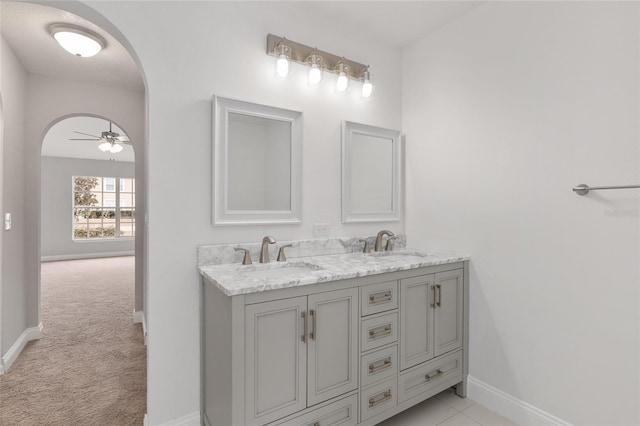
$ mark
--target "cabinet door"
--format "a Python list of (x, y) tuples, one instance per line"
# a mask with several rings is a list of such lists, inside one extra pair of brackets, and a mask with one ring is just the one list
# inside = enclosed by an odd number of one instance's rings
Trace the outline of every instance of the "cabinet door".
[(309, 320), (308, 371), (308, 407), (357, 388), (358, 366), (358, 292), (357, 288), (327, 292), (308, 296)]
[(435, 357), (456, 349), (462, 347), (463, 339), (463, 274), (462, 270), (455, 270), (435, 274), (436, 298), (436, 304), (434, 324), (434, 345)]
[(434, 282), (434, 275), (430, 274), (401, 280), (401, 299), (400, 348), (400, 369), (404, 370), (434, 357), (433, 340), (433, 322)]
[(265, 424), (306, 408), (306, 344), (302, 339), (304, 332), (302, 313), (306, 313), (307, 297), (293, 298), (245, 306), (245, 420), (247, 425)]

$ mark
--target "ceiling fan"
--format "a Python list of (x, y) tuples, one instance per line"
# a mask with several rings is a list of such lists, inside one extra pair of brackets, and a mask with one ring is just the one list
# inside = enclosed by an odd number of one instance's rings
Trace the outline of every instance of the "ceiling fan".
[(101, 136), (91, 135), (91, 134), (75, 131), (73, 132), (83, 135), (92, 137), (92, 139), (82, 138), (74, 138), (68, 140), (99, 141), (103, 142), (97, 147), (104, 152), (117, 153), (123, 150), (122, 144), (127, 144), (131, 145), (131, 143), (126, 136), (120, 136), (120, 134), (112, 131), (112, 122), (109, 120), (109, 130), (101, 132)]

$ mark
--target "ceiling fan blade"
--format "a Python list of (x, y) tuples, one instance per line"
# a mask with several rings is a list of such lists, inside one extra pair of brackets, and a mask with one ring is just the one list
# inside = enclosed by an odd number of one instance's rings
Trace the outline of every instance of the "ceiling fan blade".
[(101, 139), (82, 139), (72, 138), (68, 140), (84, 141), (97, 141)]
[(93, 137), (94, 138), (98, 138), (99, 140), (100, 136), (93, 135), (77, 131), (73, 131), (76, 133), (84, 135)]

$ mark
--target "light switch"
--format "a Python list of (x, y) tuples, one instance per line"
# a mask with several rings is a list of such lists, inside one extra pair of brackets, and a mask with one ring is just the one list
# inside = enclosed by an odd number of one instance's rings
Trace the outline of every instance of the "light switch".
[(10, 230), (11, 228), (11, 213), (5, 213), (4, 224), (4, 229), (6, 230)]

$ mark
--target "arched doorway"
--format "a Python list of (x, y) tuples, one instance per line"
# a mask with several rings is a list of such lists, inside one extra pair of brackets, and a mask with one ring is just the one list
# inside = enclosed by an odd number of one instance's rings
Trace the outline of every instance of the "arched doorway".
[[(10, 47), (20, 55), (29, 50), (42, 57), (43, 70), (31, 68), (38, 62), (25, 61), (24, 78), (29, 89), (29, 98), (25, 114), (26, 130), (19, 158), (13, 159), (17, 163), (26, 165), (25, 177), (11, 182), (14, 188), (19, 186), (26, 199), (20, 209), (26, 213), (19, 215), (25, 231), (20, 237), (26, 255), (18, 260), (25, 277), (19, 277), (24, 289), (18, 301), (9, 300), (13, 293), (5, 293), (2, 306), (13, 303), (18, 308), (3, 312), (5, 321), (0, 325), (3, 329), (12, 322), (8, 314), (26, 318), (26, 329), (16, 341), (1, 345), (3, 363), (8, 348), (19, 348), (11, 353), (11, 360), (15, 362), (28, 340), (39, 338), (38, 329), (41, 325), (40, 300), (41, 220), (40, 201), (42, 195), (40, 173), (40, 144), (50, 127), (59, 120), (79, 112), (89, 112), (104, 117), (109, 117), (127, 129), (132, 139), (136, 141), (136, 173), (135, 182), (137, 194), (138, 222), (142, 223), (146, 208), (145, 189), (147, 185), (145, 176), (147, 127), (145, 118), (146, 96), (143, 74), (134, 58), (135, 54), (121, 33), (110, 23), (89, 6), (79, 2), (2, 2), (2, 35)], [(82, 25), (102, 35), (108, 41), (106, 49), (117, 49), (127, 54), (138, 75), (135, 85), (120, 85), (116, 79), (100, 83), (89, 78), (93, 74), (81, 66), (70, 68), (66, 74), (59, 75), (61, 62), (49, 60), (57, 46), (37, 46), (26, 43), (26, 34), (37, 33), (41, 37), (50, 37), (41, 30), (46, 27), (38, 19), (48, 19), (52, 22), (68, 21), (76, 25)], [(135, 235), (135, 251), (138, 255), (135, 261), (136, 302), (134, 319), (144, 319), (144, 267), (146, 263), (145, 228), (140, 226)], [(8, 22), (19, 22), (18, 37), (9, 37), (10, 25), (4, 25)], [(113, 78), (119, 68), (114, 69), (104, 65), (107, 72), (101, 74), (107, 78)], [(34, 13), (16, 10), (34, 6), (41, 9)], [(12, 19), (14, 12), (24, 19)], [(66, 10), (48, 7), (53, 4)], [(5, 245), (3, 255), (11, 248)], [(4, 161), (13, 161), (6, 156)]]

